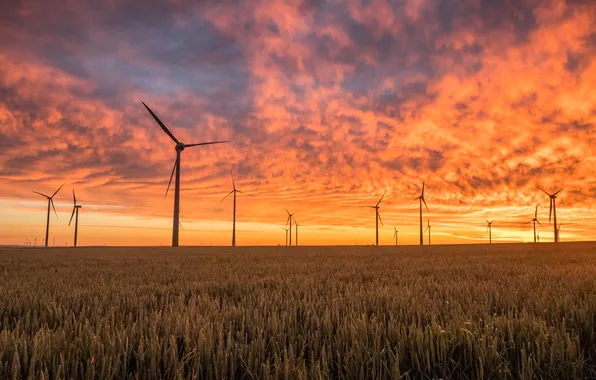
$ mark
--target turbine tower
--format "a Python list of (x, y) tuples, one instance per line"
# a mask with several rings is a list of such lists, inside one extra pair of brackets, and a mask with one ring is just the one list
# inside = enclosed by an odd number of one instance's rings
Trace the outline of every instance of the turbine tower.
[(289, 222), (289, 246), (293, 245), (292, 244), (292, 223), (293, 215), (295, 214), (291, 214), (286, 207), (286, 209), (285, 209), (288, 215), (288, 218), (286, 222), (286, 228), (288, 225)]
[(172, 247), (177, 247), (179, 244), (179, 225), (180, 203), (180, 175), (181, 165), (180, 160), (181, 152), (186, 148), (197, 146), (225, 143), (230, 141), (218, 141), (190, 144), (185, 144), (179, 141), (169, 130), (165, 125), (147, 105), (143, 102), (141, 102), (166, 134), (176, 143), (175, 147), (176, 153), (176, 159), (168, 185), (166, 192), (166, 197), (175, 173), (176, 177), (175, 182), (175, 190), (173, 220)]
[(394, 225), (394, 232), (393, 239), (395, 239), (395, 244), (397, 247), (398, 243), (398, 232), (399, 232)]
[(552, 194), (550, 194), (538, 186), (535, 186), (547, 195), (549, 196), (550, 200), (549, 220), (549, 224), (551, 220), (551, 216), (554, 216), (554, 242), (557, 243), (558, 241), (557, 225), (556, 206), (556, 202), (557, 194), (561, 192), (564, 188), (563, 188)]
[(383, 195), (380, 199), (375, 206), (365, 206), (367, 207), (375, 209), (376, 227), (376, 238), (375, 242), (377, 247), (379, 244), (379, 235), (378, 230), (379, 226), (379, 222), (380, 220), (382, 226), (384, 224), (383, 223), (379, 213), (379, 209), (380, 207), (379, 205), (383, 199), (387, 191), (385, 191)]
[(424, 230), (427, 231), (428, 229), (428, 238), (429, 242), (428, 245), (431, 245), (431, 228), (432, 226), (430, 224), (430, 219), (428, 218), (427, 222), (428, 224), (426, 229)]
[(236, 189), (233, 175), (232, 173), (233, 190), (230, 191), (218, 204), (218, 205), (222, 203), (229, 195), (233, 194), (233, 221), (232, 242), (232, 246), (235, 247), (236, 245), (236, 204), (237, 206), (236, 197), (236, 193), (240, 193), (245, 194), (245, 193), (241, 191)]
[(52, 196), (49, 196), (39, 192), (33, 191), (35, 193), (47, 198), (48, 202), (47, 213), (46, 227), (45, 242), (45, 247), (49, 246), (48, 245), (49, 230), (50, 216), (50, 205), (54, 211), (57, 218), (58, 218), (56, 210), (54, 205), (53, 198), (60, 190), (64, 185), (63, 183), (55, 192), (54, 192)]
[[(415, 199), (420, 199), (420, 245), (424, 245), (423, 238), (423, 233), (422, 208), (422, 204), (423, 202), (426, 208), (428, 212), (429, 210), (424, 198), (424, 194), (425, 182), (423, 181), (422, 191), (420, 196)], [(429, 243), (430, 245), (430, 240)]]
[(82, 205), (77, 205), (76, 198), (74, 190), (73, 191), (73, 209), (69, 223), (69, 227), (70, 226), (73, 218), (76, 214), (75, 221), (74, 242), (74, 247), (77, 247), (78, 227), (78, 221), (79, 209), (82, 208)]
[(488, 221), (486, 218), (485, 220), (487, 223), (487, 231), (489, 235), (489, 244), (492, 244), (492, 225), (493, 221)]
[(533, 223), (534, 241), (534, 243), (537, 243), (536, 222), (537, 223), (542, 227), (543, 227), (542, 225), (537, 218), (537, 209), (538, 205), (536, 205), (535, 211), (535, 215), (533, 219), (526, 223)]

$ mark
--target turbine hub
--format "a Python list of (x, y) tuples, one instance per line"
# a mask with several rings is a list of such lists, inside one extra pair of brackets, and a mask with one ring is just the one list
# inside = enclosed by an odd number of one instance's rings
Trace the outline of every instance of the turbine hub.
[(184, 150), (185, 149), (185, 145), (183, 143), (179, 142), (180, 143), (177, 143), (175, 148), (177, 152), (180, 152)]

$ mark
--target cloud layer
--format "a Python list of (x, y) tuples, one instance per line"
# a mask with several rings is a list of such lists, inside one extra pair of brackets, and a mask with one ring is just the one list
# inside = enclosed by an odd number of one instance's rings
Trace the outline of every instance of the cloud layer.
[(447, 242), (457, 236), (483, 238), (483, 218), (502, 220), (503, 239), (530, 239), (530, 230), (519, 224), (530, 219), (536, 202), (548, 209), (548, 199), (535, 188), (536, 183), (552, 191), (567, 186), (560, 199), (560, 219), (571, 225), (570, 239), (596, 238), (594, 201), (596, 192), (596, 62), (596, 4), (590, 1), (404, 0), (354, 0), (254, 1), (116, 0), (91, 2), (20, 0), (0, 4), (0, 41), (0, 197), (10, 200), (37, 200), (30, 190), (49, 192), (65, 181), (106, 215), (106, 220), (124, 215), (168, 219), (173, 201), (162, 199), (175, 155), (172, 143), (140, 104), (148, 103), (179, 139), (188, 143), (230, 138), (233, 144), (187, 149), (182, 156), (182, 218), (188, 221), (229, 221), (229, 206), (214, 207), (230, 186), (229, 170), (234, 171), (239, 187), (255, 196), (243, 200), (242, 221), (266, 225), (284, 222), (284, 206), (299, 211), (303, 222), (324, 235), (328, 225), (330, 242), (353, 242), (345, 228), (373, 228), (374, 215), (359, 206), (373, 204), (388, 189), (383, 214), (387, 223), (411, 230), (413, 244), (417, 237), (417, 195), (423, 178), (427, 183), (431, 216)]

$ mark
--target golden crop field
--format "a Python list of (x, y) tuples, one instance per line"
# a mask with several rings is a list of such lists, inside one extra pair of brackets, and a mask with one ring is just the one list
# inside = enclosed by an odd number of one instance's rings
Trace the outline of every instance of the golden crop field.
[(244, 378), (265, 379), (571, 379), (596, 377), (596, 244), (568, 243), (477, 246), (385, 247), (279, 247), (98, 248), (0, 249), (0, 379), (181, 379), (185, 378), (214, 379)]

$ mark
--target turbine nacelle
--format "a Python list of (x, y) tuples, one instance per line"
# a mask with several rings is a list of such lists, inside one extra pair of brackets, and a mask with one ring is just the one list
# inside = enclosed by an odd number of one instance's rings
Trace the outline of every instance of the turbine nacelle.
[(183, 151), (185, 148), (185, 144), (180, 142), (177, 142), (175, 148), (177, 152), (179, 152)]

